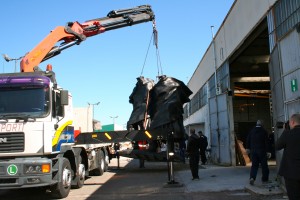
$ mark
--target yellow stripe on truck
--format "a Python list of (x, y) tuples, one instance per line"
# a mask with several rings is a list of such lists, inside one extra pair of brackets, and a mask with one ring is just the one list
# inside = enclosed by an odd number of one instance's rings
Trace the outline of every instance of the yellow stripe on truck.
[(66, 122), (66, 123), (59, 127), (55, 133), (55, 135), (52, 141), (52, 146), (57, 145), (58, 142), (61, 134), (62, 132), (67, 126), (72, 125), (73, 121), (71, 120), (69, 121)]

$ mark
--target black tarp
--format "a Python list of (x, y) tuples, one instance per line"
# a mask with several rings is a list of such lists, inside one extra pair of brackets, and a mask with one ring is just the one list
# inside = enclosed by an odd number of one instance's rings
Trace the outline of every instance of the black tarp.
[[(137, 78), (138, 81), (135, 88), (130, 96), (130, 101), (133, 105), (134, 109), (128, 122), (129, 125), (145, 120), (145, 111), (150, 117), (150, 126), (146, 129), (153, 130), (160, 128), (163, 128), (173, 132), (174, 139), (180, 139), (184, 138), (185, 131), (183, 124), (183, 104), (190, 101), (189, 97), (193, 92), (181, 81), (175, 78), (163, 75), (159, 77), (159, 81), (153, 86), (153, 81), (150, 88), (148, 84), (151, 79)], [(147, 93), (150, 89), (149, 97), (150, 96), (148, 105), (147, 102)], [(133, 126), (136, 130), (138, 128)], [(147, 104), (148, 106), (146, 111)]]
[(149, 113), (151, 120), (150, 129), (154, 129), (165, 126), (174, 132), (174, 139), (180, 139), (184, 138), (185, 131), (183, 124), (183, 112), (184, 114), (183, 107), (184, 103), (186, 103), (190, 101), (189, 97), (193, 92), (181, 81), (175, 78), (171, 77), (164, 76), (160, 76), (158, 81), (155, 85), (150, 92)]
[[(154, 84), (154, 81), (148, 78), (141, 77), (143, 76), (137, 78), (137, 82), (135, 87), (134, 88), (132, 93), (129, 97), (129, 101), (133, 106), (133, 110), (127, 124), (128, 128), (131, 126), (132, 128), (137, 129), (144, 129), (143, 124), (144, 121), (147, 117), (146, 112), (147, 103), (149, 99), (149, 91), (153, 88)], [(136, 127), (139, 126), (141, 127)]]

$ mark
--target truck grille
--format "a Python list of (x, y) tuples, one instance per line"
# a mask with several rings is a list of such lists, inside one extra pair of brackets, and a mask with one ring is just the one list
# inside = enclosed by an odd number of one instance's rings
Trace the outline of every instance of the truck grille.
[(22, 132), (15, 132), (13, 133), (1, 133), (0, 136), (0, 153), (4, 153), (19, 152), (23, 152), (24, 150), (24, 142), (25, 144), (24, 137), (24, 133)]
[(3, 184), (14, 184), (18, 181), (17, 180), (16, 178), (3, 178), (5, 179), (0, 179), (0, 185)]

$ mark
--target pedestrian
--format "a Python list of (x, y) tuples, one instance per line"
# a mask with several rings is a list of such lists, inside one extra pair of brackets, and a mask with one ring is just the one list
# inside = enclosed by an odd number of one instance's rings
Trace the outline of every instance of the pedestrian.
[(286, 128), (275, 144), (275, 149), (278, 150), (284, 149), (280, 165), (278, 174), (284, 177), (287, 193), (289, 200), (299, 200), (300, 198), (300, 141), (300, 114), (293, 114), (289, 120), (289, 126), (290, 130)]
[(262, 177), (261, 179), (263, 183), (267, 183), (269, 180), (269, 169), (267, 160), (271, 157), (270, 148), (268, 137), (268, 133), (263, 127), (262, 121), (261, 120), (257, 120), (256, 126), (251, 130), (247, 137), (246, 148), (246, 150), (249, 155), (250, 152), (250, 156), (252, 163), (250, 171), (250, 185), (254, 185), (259, 167), (259, 165), (261, 165), (262, 171)]
[(200, 150), (201, 164), (204, 165), (206, 164), (207, 160), (206, 154), (206, 150), (208, 145), (207, 137), (204, 135), (202, 131), (197, 132), (199, 133), (200, 139)]
[(120, 148), (120, 144), (117, 142), (118, 143), (114, 143), (114, 147), (115, 153), (117, 160), (118, 165), (117, 167), (119, 170), (120, 166), (120, 156), (119, 152)]
[(199, 168), (200, 148), (200, 137), (195, 133), (195, 129), (192, 128), (190, 131), (190, 136), (188, 140), (187, 147), (187, 153), (189, 156), (189, 162), (190, 168), (192, 175), (192, 180), (199, 180), (199, 177), (198, 172)]

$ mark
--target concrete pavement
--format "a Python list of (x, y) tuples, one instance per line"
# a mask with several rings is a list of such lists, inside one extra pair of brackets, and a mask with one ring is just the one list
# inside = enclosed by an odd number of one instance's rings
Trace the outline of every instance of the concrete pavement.
[[(224, 191), (245, 190), (256, 194), (263, 195), (273, 195), (282, 194), (284, 197), (284, 192), (277, 180), (276, 165), (269, 164), (270, 171), (269, 182), (268, 184), (262, 184), (261, 179), (261, 168), (258, 172), (257, 178), (253, 186), (249, 184), (249, 180), (250, 166), (241, 166), (227, 167), (212, 165), (207, 165), (201, 166), (199, 170), (199, 174), (200, 180), (192, 180), (191, 173), (189, 169), (179, 170), (174, 172), (175, 181), (179, 183), (184, 185), (186, 192), (217, 192)], [(187, 163), (182, 165), (188, 165)]]
[[(185, 164), (181, 163), (173, 163), (174, 171), (174, 181), (179, 184), (168, 184), (166, 179), (165, 187), (180, 187), (180, 189), (187, 193), (200, 192), (213, 192), (236, 191), (242, 191), (255, 194), (262, 195), (276, 195), (281, 197), (278, 199), (287, 199), (285, 192), (277, 180), (276, 162), (269, 162), (270, 175), (269, 176), (269, 184), (262, 184), (261, 179), (261, 167), (258, 171), (257, 178), (253, 186), (249, 184), (249, 177), (251, 162), (249, 166), (231, 166), (227, 167), (209, 164), (210, 165), (201, 165), (199, 170), (199, 174), (200, 180), (192, 180), (192, 176), (189, 168), (188, 159)], [(120, 158), (121, 166), (124, 167), (128, 164), (135, 165), (134, 167), (138, 168), (138, 161), (122, 157)], [(163, 167), (166, 165), (145, 162), (145, 166), (148, 170), (154, 167)]]

